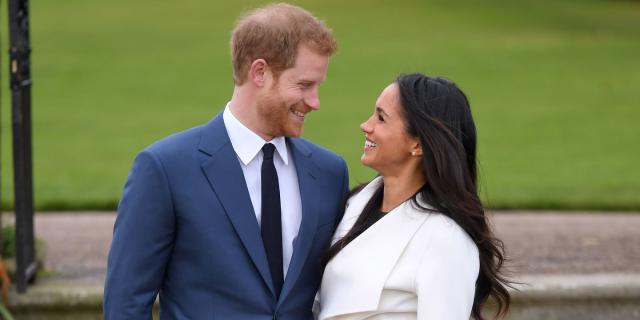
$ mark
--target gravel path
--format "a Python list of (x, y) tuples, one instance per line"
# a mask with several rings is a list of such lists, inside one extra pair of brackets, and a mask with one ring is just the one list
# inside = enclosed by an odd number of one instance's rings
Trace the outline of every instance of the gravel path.
[[(507, 265), (518, 274), (579, 274), (602, 273), (640, 273), (640, 213), (577, 213), (500, 211), (490, 215), (497, 235), (504, 241), (507, 253), (511, 260)], [(110, 243), (115, 214), (111, 212), (78, 212), (74, 213), (53, 213), (37, 214), (35, 222), (36, 235), (46, 241), (46, 256), (45, 267), (61, 278), (85, 279), (102, 281), (106, 267), (106, 258)]]

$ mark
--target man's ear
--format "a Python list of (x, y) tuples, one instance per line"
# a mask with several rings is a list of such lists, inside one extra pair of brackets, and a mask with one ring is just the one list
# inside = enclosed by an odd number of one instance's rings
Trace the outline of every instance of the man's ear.
[(267, 63), (264, 59), (257, 59), (253, 61), (249, 70), (249, 80), (253, 83), (258, 87), (264, 87), (269, 67)]

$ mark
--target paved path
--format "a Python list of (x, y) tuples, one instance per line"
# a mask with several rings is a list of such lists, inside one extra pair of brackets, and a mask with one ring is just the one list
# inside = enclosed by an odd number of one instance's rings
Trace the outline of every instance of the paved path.
[[(501, 211), (490, 215), (497, 234), (504, 242), (510, 259), (509, 267), (519, 275), (556, 274), (631, 273), (640, 274), (640, 213), (587, 213), (531, 212)], [(73, 212), (36, 214), (35, 227), (38, 236), (46, 241), (47, 249), (45, 267), (61, 280), (78, 280), (103, 281), (106, 268), (106, 257), (110, 243), (115, 214), (111, 212)]]

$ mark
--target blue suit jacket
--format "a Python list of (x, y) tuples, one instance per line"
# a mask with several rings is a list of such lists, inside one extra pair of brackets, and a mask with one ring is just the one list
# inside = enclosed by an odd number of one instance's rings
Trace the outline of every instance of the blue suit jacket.
[(104, 319), (151, 319), (152, 304), (159, 292), (161, 319), (188, 319), (297, 320), (312, 319), (312, 303), (322, 275), (319, 260), (326, 250), (333, 232), (342, 215), (342, 204), (348, 190), (348, 174), (344, 159), (301, 138), (287, 139), (298, 176), (302, 206), (302, 219), (298, 235), (294, 243), (293, 255), (280, 297), (276, 300), (259, 228), (239, 162), (228, 137), (221, 113), (207, 124), (168, 137), (153, 144), (137, 156), (127, 180), (119, 207), (109, 256), (104, 296)]

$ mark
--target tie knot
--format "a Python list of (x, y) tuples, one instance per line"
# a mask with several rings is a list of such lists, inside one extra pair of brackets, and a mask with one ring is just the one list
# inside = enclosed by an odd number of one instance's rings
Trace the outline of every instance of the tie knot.
[(264, 160), (270, 160), (272, 161), (274, 153), (275, 147), (274, 145), (270, 143), (266, 143), (262, 148), (263, 156)]

